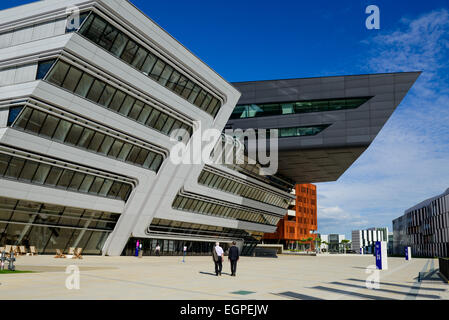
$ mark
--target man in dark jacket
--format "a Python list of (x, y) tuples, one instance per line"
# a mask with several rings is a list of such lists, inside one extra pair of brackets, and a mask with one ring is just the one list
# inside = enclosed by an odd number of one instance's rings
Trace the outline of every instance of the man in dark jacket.
[(236, 245), (236, 244), (235, 240), (232, 244), (232, 246), (229, 250), (229, 253), (228, 258), (230, 262), (231, 266), (231, 276), (236, 276), (237, 261), (239, 260), (239, 250)]

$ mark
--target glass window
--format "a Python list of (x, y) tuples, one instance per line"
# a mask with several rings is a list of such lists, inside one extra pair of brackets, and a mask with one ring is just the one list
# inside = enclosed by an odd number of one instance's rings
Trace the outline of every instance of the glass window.
[(141, 148), (136, 146), (134, 146), (133, 145), (132, 150), (128, 157), (127, 161), (134, 163), (139, 154), (141, 150)]
[(208, 110), (209, 104), (210, 104), (212, 100), (212, 96), (208, 94), (204, 100), (201, 106), (201, 109), (206, 110)]
[(135, 56), (138, 49), (138, 45), (132, 40), (129, 40), (120, 58), (124, 61), (130, 65), (133, 60), (134, 56)]
[(111, 198), (117, 198), (118, 195), (122, 185), (122, 183), (115, 181), (114, 182), (112, 186), (109, 191), (107, 196)]
[(148, 156), (143, 165), (144, 168), (150, 168), (151, 165), (154, 160), (154, 159), (156, 155), (155, 153), (151, 152)]
[(127, 96), (124, 101), (119, 111), (122, 115), (126, 116), (128, 115), (136, 100), (132, 97), (131, 96)]
[(51, 167), (48, 165), (44, 164), (40, 164), (33, 178), (33, 182), (39, 184), (44, 184), (45, 181), (50, 171)]
[(105, 89), (103, 91), (99, 100), (98, 99), (98, 104), (108, 107), (111, 101), (115, 94), (116, 90), (114, 87), (107, 85)]
[(171, 75), (167, 84), (166, 85), (168, 89), (174, 90), (181, 76), (178, 71), (174, 71)]
[(87, 99), (92, 101), (96, 103), (98, 102), (104, 90), (106, 85), (104, 82), (97, 80), (95, 80), (92, 86), (89, 91), (88, 96), (87, 94)]
[(124, 143), (118, 140), (115, 140), (108, 154), (108, 156), (116, 158), (119, 154), (124, 144)]
[(53, 135), (58, 125), (59, 121), (59, 119), (51, 115), (48, 115), (44, 123), (40, 132), (40, 136), (41, 135), (52, 138)]
[(91, 186), (94, 180), (94, 176), (86, 175), (86, 176), (80, 186), (78, 191), (81, 192), (87, 193)]
[(84, 173), (76, 172), (73, 177), (68, 187), (68, 189), (75, 191), (77, 191), (81, 185), (86, 175)]
[(118, 111), (123, 103), (126, 96), (126, 94), (118, 90), (117, 89), (116, 93), (109, 106), (109, 108), (115, 111)]
[(61, 86), (69, 69), (70, 66), (64, 62), (60, 61), (58, 61), (54, 68), (51, 71), (48, 78), (49, 81), (59, 86)]
[(86, 73), (84, 73), (75, 91), (75, 93), (83, 97), (85, 97), (87, 94), (94, 80), (94, 78), (88, 74)]
[(108, 154), (109, 151), (115, 139), (110, 136), (106, 136), (98, 151), (100, 153), (105, 155)]
[(148, 121), (147, 120), (153, 109), (153, 108), (149, 107), (151, 106), (145, 105), (141, 111), (141, 112), (137, 120), (139, 123), (144, 124)]
[(157, 120), (159, 117), (161, 113), (161, 112), (155, 109), (154, 109), (147, 121), (147, 123), (146, 121), (147, 126), (154, 128), (156, 124)]
[(62, 86), (62, 87), (72, 92), (74, 91), (82, 75), (82, 72), (78, 69), (74, 67), (71, 67), (65, 78), (64, 82)]
[(161, 131), (162, 131), (163, 134), (169, 134), (169, 132), (170, 132), (173, 125), (175, 121), (175, 119), (174, 119), (170, 117), (169, 117), (166, 122)]
[(144, 63), (146, 58), (148, 54), (147, 50), (141, 47), (140, 47), (137, 52), (137, 53), (132, 62), (132, 66), (140, 70), (140, 69)]
[(109, 51), (111, 48), (113, 44), (115, 39), (117, 36), (118, 32), (115, 28), (108, 24), (106, 28), (101, 36), (99, 40), (98, 45), (104, 48)]
[(210, 114), (214, 112), (214, 111), (217, 107), (219, 103), (219, 100), (215, 98), (214, 97), (211, 101), (211, 102), (208, 107), (207, 106), (206, 112), (210, 113)]
[(131, 190), (131, 186), (127, 184), (123, 184), (119, 192), (118, 197), (118, 198), (123, 200), (126, 201), (128, 197)]
[(160, 155), (157, 155), (154, 160), (149, 169), (157, 172), (159, 169), (162, 163), (163, 159), (164, 158)]
[(78, 146), (82, 147), (87, 149), (89, 145), (91, 140), (93, 137), (95, 132), (92, 130), (85, 128), (78, 142)]
[(133, 146), (134, 145), (128, 144), (130, 143), (125, 143), (120, 152), (117, 158), (119, 159), (117, 160), (122, 160), (124, 161), (128, 156)]
[(149, 151), (145, 149), (141, 149), (141, 151), (138, 156), (135, 160), (135, 163), (139, 165), (143, 165), (148, 156), (150, 152)]
[(167, 83), (173, 71), (173, 68), (171, 66), (167, 65), (166, 65), (159, 79), (159, 83), (163, 86), (165, 86)]
[(97, 16), (96, 17), (91, 24), (90, 27), (84, 35), (91, 40), (96, 43), (98, 43), (102, 34), (106, 27), (106, 22), (101, 18)]
[(105, 138), (105, 135), (101, 133), (97, 132), (96, 131), (92, 139), (88, 148), (90, 150), (97, 152), (101, 144)]
[(201, 91), (201, 88), (197, 85), (195, 85), (192, 91), (190, 97), (189, 95), (188, 101), (193, 104), (196, 100)]
[(188, 81), (187, 85), (186, 85), (181, 94), (183, 98), (188, 99), (194, 87), (194, 83), (192, 81)]
[(151, 71), (150, 76), (152, 78), (157, 82), (165, 66), (165, 64), (162, 60), (158, 60)]
[(194, 103), (195, 105), (199, 107), (201, 106), (203, 102), (206, 97), (207, 93), (205, 92), (207, 91), (201, 90), (200, 94), (199, 94)]
[(25, 163), (25, 160), (20, 158), (12, 157), (12, 158), (9, 163), (9, 165), (6, 171), (5, 176), (11, 178), (17, 179), (18, 178), (23, 167)]
[(37, 133), (39, 133), (40, 129), (41, 129), (47, 115), (47, 114), (37, 110), (34, 110), (27, 125), (26, 130), (31, 131)]
[(67, 189), (74, 174), (74, 171), (73, 171), (66, 169), (62, 174), (57, 184), (57, 186), (58, 188)]
[(133, 107), (132, 108), (128, 115), (128, 117), (134, 120), (137, 120), (144, 106), (144, 103), (141, 101), (137, 100)]
[(25, 128), (33, 110), (34, 109), (26, 108), (25, 109), (21, 114), (15, 125), (15, 127)]
[(161, 114), (157, 121), (155, 126), (154, 127), (156, 130), (161, 131), (165, 123), (168, 118), (169, 117), (165, 114)]
[(59, 179), (63, 171), (64, 170), (58, 167), (52, 167), (49, 174), (48, 175), (45, 184), (52, 186), (55, 186)]
[(100, 177), (96, 177), (89, 191), (89, 193), (93, 194), (97, 194), (100, 190), (102, 186), (105, 181), (105, 179)]
[(77, 145), (83, 131), (83, 127), (80, 126), (76, 124), (73, 124), (65, 141), (65, 143), (71, 144), (73, 145)]
[(150, 72), (155, 64), (157, 60), (157, 59), (152, 53), (148, 53), (148, 55), (141, 69), (141, 71), (147, 75), (149, 75)]
[(38, 167), (38, 163), (34, 161), (27, 160), (22, 170), (19, 178), (20, 180), (31, 181)]
[(39, 80), (44, 79), (48, 72), (54, 64), (55, 62), (54, 58), (53, 60), (42, 61), (38, 63), (38, 67), (37, 71), (36, 80)]
[(120, 32), (116, 38), (110, 50), (111, 53), (118, 57), (121, 56), (122, 53), (128, 41), (128, 37), (122, 33)]
[(174, 89), (174, 90), (177, 94), (181, 95), (182, 92), (187, 84), (188, 80), (186, 77), (182, 76), (181, 76), (177, 84)]
[(111, 187), (112, 187), (113, 181), (111, 180), (106, 180), (101, 188), (99, 192), (99, 195), (103, 196), (107, 196)]

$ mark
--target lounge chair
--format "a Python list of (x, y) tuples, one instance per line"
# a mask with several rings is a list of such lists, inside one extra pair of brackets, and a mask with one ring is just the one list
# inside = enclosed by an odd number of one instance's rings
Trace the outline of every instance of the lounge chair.
[(21, 255), (27, 255), (27, 251), (25, 247), (26, 246), (19, 246), (19, 251)]
[(74, 253), (73, 259), (83, 259), (82, 254), (82, 248), (76, 248), (75, 252)]
[(30, 246), (30, 252), (31, 256), (38, 255), (37, 251), (36, 250), (35, 246)]
[(60, 249), (56, 249), (56, 256), (53, 258), (66, 258), (66, 257), (62, 252)]
[(20, 253), (18, 247), (19, 246), (14, 245), (12, 246), (12, 250), (14, 253), (14, 255), (18, 257), (19, 255), (20, 257)]
[(4, 247), (0, 247), (0, 254), (4, 251), (7, 249)]

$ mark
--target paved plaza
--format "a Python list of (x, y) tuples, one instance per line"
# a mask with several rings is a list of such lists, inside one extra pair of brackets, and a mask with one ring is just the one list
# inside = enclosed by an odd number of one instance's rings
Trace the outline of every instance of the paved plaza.
[[(231, 277), (229, 263), (225, 263), (222, 277), (215, 277), (212, 257), (187, 257), (184, 264), (181, 257), (108, 257), (86, 256), (83, 260), (63, 259), (55, 259), (51, 256), (19, 257), (17, 261), (17, 270), (36, 271), (28, 274), (0, 274), (0, 299), (132, 299), (185, 300), (223, 300), (244, 299), (271, 300), (275, 299), (302, 300), (330, 299), (335, 300), (360, 299), (429, 299), (434, 300), (449, 299), (449, 285), (436, 278), (418, 282), (418, 273), (438, 269), (438, 260), (428, 259), (418, 259), (408, 262), (401, 258), (388, 258), (389, 270), (380, 271), (380, 289), (366, 289), (367, 267), (374, 264), (374, 256), (338, 255), (323, 255), (315, 257), (280, 255), (278, 259), (242, 257), (239, 263), (236, 277)], [(80, 290), (70, 290), (66, 289), (66, 266), (77, 265), (80, 271)]]

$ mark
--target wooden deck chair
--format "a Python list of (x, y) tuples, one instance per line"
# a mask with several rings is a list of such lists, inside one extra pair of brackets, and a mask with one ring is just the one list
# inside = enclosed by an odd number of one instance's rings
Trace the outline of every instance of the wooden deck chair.
[(25, 246), (19, 246), (19, 250), (21, 255), (27, 255), (27, 251)]
[(4, 251), (7, 249), (4, 247), (0, 247), (0, 254)]
[(39, 254), (37, 252), (35, 246), (30, 246), (30, 253), (32, 256), (37, 255)]
[(12, 246), (12, 250), (14, 253), (14, 255), (18, 257), (19, 255), (20, 257), (20, 253), (18, 247), (19, 246), (14, 245)]
[(72, 247), (70, 247), (68, 253), (68, 255), (74, 255), (75, 253), (76, 248)]
[(82, 254), (82, 248), (76, 248), (73, 258), (74, 259), (83, 259)]
[(66, 258), (66, 257), (62, 252), (60, 249), (56, 249), (56, 256), (53, 258)]

